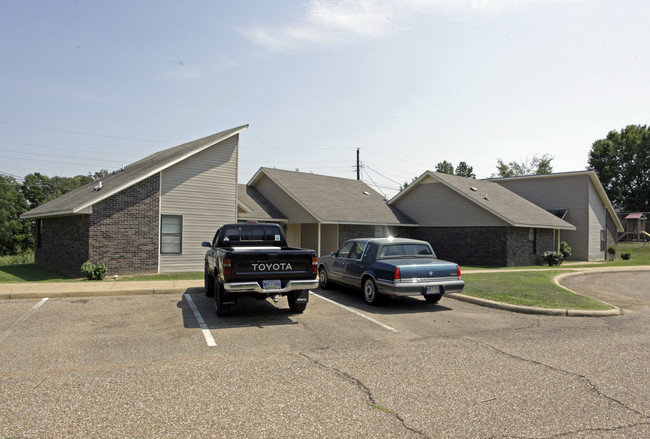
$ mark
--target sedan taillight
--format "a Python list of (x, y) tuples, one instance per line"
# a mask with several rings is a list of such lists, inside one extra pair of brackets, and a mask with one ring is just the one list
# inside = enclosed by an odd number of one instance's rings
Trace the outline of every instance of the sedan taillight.
[(457, 264), (457, 275), (459, 279), (461, 276), (461, 270), (459, 266)]
[(401, 280), (401, 275), (400, 268), (398, 267), (395, 268), (394, 279), (396, 281)]

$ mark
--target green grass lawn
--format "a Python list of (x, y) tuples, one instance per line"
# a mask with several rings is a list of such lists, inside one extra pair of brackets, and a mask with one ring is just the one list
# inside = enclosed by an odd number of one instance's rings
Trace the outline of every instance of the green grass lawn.
[(72, 277), (56, 270), (51, 270), (37, 265), (33, 263), (28, 263), (26, 264), (20, 264), (0, 265), (0, 283), (33, 282), (68, 282), (76, 279)]
[(493, 273), (464, 273), (462, 277), (466, 283), (462, 294), (509, 304), (554, 309), (600, 310), (612, 309), (612, 307), (596, 300), (573, 293), (555, 284), (552, 280), (557, 275), (567, 271), (549, 270), (539, 271), (513, 272), (504, 271)]

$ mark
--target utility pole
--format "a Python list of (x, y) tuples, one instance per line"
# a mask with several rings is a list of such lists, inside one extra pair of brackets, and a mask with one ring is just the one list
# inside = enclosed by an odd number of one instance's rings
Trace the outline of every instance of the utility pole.
[(357, 148), (357, 159), (356, 164), (357, 180), (360, 180), (360, 155), (359, 148)]

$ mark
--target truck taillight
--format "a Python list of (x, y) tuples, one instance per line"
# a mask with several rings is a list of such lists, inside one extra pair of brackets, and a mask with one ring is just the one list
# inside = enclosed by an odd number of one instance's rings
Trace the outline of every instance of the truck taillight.
[(318, 258), (316, 257), (312, 257), (312, 273), (315, 274), (318, 272)]
[(459, 266), (457, 264), (457, 275), (459, 279), (461, 276), (461, 270)]
[(223, 260), (223, 265), (224, 275), (231, 275), (232, 273), (232, 268), (231, 259), (227, 258)]
[(396, 281), (401, 280), (401, 275), (400, 268), (398, 267), (395, 268), (394, 279)]

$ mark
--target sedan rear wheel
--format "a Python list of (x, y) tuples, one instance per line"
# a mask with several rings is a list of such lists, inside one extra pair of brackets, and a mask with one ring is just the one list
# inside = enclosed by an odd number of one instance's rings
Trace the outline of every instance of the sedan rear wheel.
[(372, 278), (367, 278), (364, 282), (363, 287), (363, 291), (364, 299), (367, 303), (371, 305), (376, 305), (380, 303), (381, 295), (377, 291), (376, 284)]
[(328, 288), (329, 284), (328, 276), (327, 272), (325, 268), (321, 267), (319, 271), (319, 287), (324, 289)]

